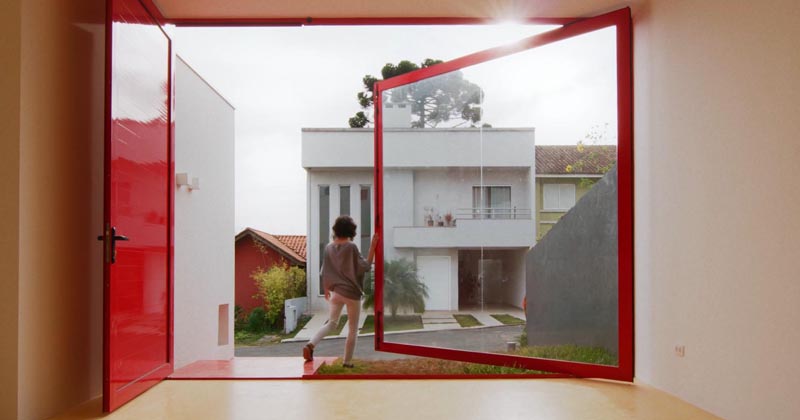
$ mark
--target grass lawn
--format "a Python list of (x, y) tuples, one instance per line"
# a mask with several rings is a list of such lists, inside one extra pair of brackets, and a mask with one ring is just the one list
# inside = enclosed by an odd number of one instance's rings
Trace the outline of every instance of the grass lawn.
[(455, 375), (500, 374), (529, 374), (542, 372), (509, 367), (494, 366), (436, 359), (416, 358), (412, 359), (384, 360), (353, 360), (355, 368), (343, 368), (340, 360), (332, 365), (323, 365), (316, 374), (339, 375), (361, 375), (365, 374), (376, 375), (440, 375), (444, 374)]
[(249, 346), (256, 345), (257, 342), (266, 335), (270, 335), (274, 337), (268, 342), (262, 344), (273, 344), (280, 343), (281, 340), (294, 337), (308, 322), (312, 317), (309, 315), (301, 315), (298, 321), (297, 326), (293, 331), (288, 334), (283, 333), (282, 329), (271, 328), (260, 332), (252, 332), (245, 330), (241, 330), (235, 331), (234, 337), (235, 341), (235, 346)]
[(478, 321), (474, 316), (467, 314), (454, 314), (453, 316), (461, 327), (468, 327), (479, 326), (484, 325)]
[(491, 316), (500, 322), (506, 325), (521, 325), (525, 324), (525, 320), (506, 314), (491, 314)]
[[(399, 315), (394, 317), (388, 316), (384, 318), (384, 331), (388, 332), (391, 331), (402, 331), (407, 330), (422, 329), (423, 327), (421, 316), (417, 315)], [(374, 333), (374, 315), (368, 315), (365, 320), (364, 324), (360, 331), (360, 334)]]
[(600, 347), (590, 347), (573, 345), (540, 346), (524, 346), (513, 352), (514, 355), (560, 360), (572, 361), (595, 364), (616, 366), (618, 362), (617, 356)]
[[(355, 367), (351, 369), (342, 368), (340, 360), (332, 365), (324, 365), (318, 370), (318, 374), (341, 375), (467, 375), (494, 374), (542, 374), (547, 372), (511, 367), (505, 367), (426, 358), (414, 358), (394, 360), (353, 360)], [(511, 353), (515, 355), (564, 360), (606, 365), (617, 365), (617, 357), (604, 349), (597, 347), (584, 347), (573, 345), (556, 345), (554, 346), (539, 346), (523, 347)]]
[(255, 333), (249, 331), (243, 330), (241, 331), (236, 331), (234, 335), (235, 341), (235, 346), (249, 346), (254, 345), (256, 341), (260, 340), (266, 333), (263, 332)]

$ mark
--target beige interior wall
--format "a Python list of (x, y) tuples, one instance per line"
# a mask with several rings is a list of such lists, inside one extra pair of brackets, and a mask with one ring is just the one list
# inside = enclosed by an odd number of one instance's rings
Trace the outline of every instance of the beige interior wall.
[[(800, 57), (791, 43), (800, 37), (798, 5), (793, 0), (775, 0), (768, 5), (742, 1), (634, 1), (636, 161), (636, 377), (720, 415), (731, 418), (800, 418), (793, 390), (800, 388), (800, 368), (792, 351), (800, 346), (798, 276), (800, 193), (792, 176), (800, 155), (798, 147), (800, 90), (797, 73)], [(103, 78), (95, 73), (97, 51), (89, 50), (86, 29), (73, 23), (100, 22), (103, 2), (41, 1), (23, 3), (21, 151), (14, 140), (15, 58), (19, 27), (13, 20), (21, 1), (3, 2), (0, 16), (4, 67), (0, 99), (4, 112), (2, 154), (2, 228), (3, 280), (0, 308), (13, 319), (17, 308), (14, 243), (19, 239), (19, 356), (20, 418), (40, 418), (99, 393), (99, 340), (99, 285), (92, 269), (100, 248), (92, 241), (99, 227), (90, 220), (95, 204), (88, 168), (96, 166), (90, 144), (102, 130), (95, 91)], [(530, 2), (549, 15), (589, 15), (627, 4), (619, 0)], [(3, 340), (0, 401), (4, 411), (15, 381), (9, 357), (15, 356), (15, 332)], [(454, 11), (489, 2), (444, 1), (440, 2), (400, 3), (405, 11), (425, 15), (428, 5), (449, 4)], [(362, 9), (337, 2), (339, 15)], [(686, 345), (685, 358), (673, 356), (674, 344)], [(372, 16), (388, 15), (385, 10), (373, 10)], [(22, 194), (16, 207), (14, 193)]]
[(11, 0), (0, 3), (0, 55), (3, 65), (3, 74), (0, 78), (0, 198), (0, 269), (0, 331), (2, 331), (2, 344), (0, 350), (0, 418), (17, 418), (17, 394), (18, 324), (18, 284), (19, 253), (18, 249), (19, 235), (19, 158), (20, 138), (19, 134), (20, 68), (20, 39), (21, 35), (20, 16), (21, 0)]
[[(773, 1), (767, 3), (740, 1), (654, 1), (650, 9), (641, 9), (636, 19), (636, 131), (636, 245), (637, 377), (728, 419), (776, 418), (780, 419), (800, 418), (800, 406), (795, 395), (800, 385), (800, 367), (794, 349), (800, 347), (800, 289), (798, 261), (800, 254), (800, 188), (795, 178), (800, 157), (800, 52), (796, 42), (800, 37), (800, 4), (792, 0)], [(686, 357), (679, 358), (674, 355), (674, 345), (686, 345)]]
[(101, 246), (94, 238), (101, 230), (102, 214), (102, 164), (103, 112), (103, 43), (104, 0), (65, 2), (61, 0), (21, 1), (22, 44), (21, 65), (20, 137), (19, 294), (19, 419), (41, 419), (100, 394), (102, 359), (102, 275)]

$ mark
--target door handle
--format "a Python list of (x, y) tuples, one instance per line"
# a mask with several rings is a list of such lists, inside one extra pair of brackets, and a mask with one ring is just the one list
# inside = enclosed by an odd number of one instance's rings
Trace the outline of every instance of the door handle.
[(106, 263), (112, 264), (116, 262), (116, 241), (129, 241), (129, 237), (122, 235), (116, 235), (116, 227), (111, 227), (110, 224), (106, 224), (104, 234), (97, 237), (97, 240), (104, 241), (104, 258)]

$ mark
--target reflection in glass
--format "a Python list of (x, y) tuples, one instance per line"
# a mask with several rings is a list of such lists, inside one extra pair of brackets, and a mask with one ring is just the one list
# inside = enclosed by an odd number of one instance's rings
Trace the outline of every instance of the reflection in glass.
[[(448, 333), (411, 332), (387, 334), (383, 341), (480, 352), (511, 353), (521, 356), (569, 360), (611, 365), (617, 364), (617, 299), (616, 130), (616, 98), (614, 32), (611, 28), (402, 86), (383, 92), (384, 329), (388, 332), (420, 327), (425, 331), (448, 329)], [(592, 54), (554, 60), (553, 48), (567, 52), (581, 42), (594, 45)]]

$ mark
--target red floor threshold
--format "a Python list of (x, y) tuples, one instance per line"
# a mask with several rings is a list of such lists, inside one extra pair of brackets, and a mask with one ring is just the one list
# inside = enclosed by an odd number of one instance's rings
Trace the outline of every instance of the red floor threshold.
[(177, 370), (168, 378), (178, 380), (218, 379), (301, 379), (305, 377), (314, 375), (319, 368), (325, 363), (331, 363), (337, 359), (336, 357), (316, 357), (313, 362), (306, 362), (300, 357), (236, 357), (230, 360), (199, 360)]

